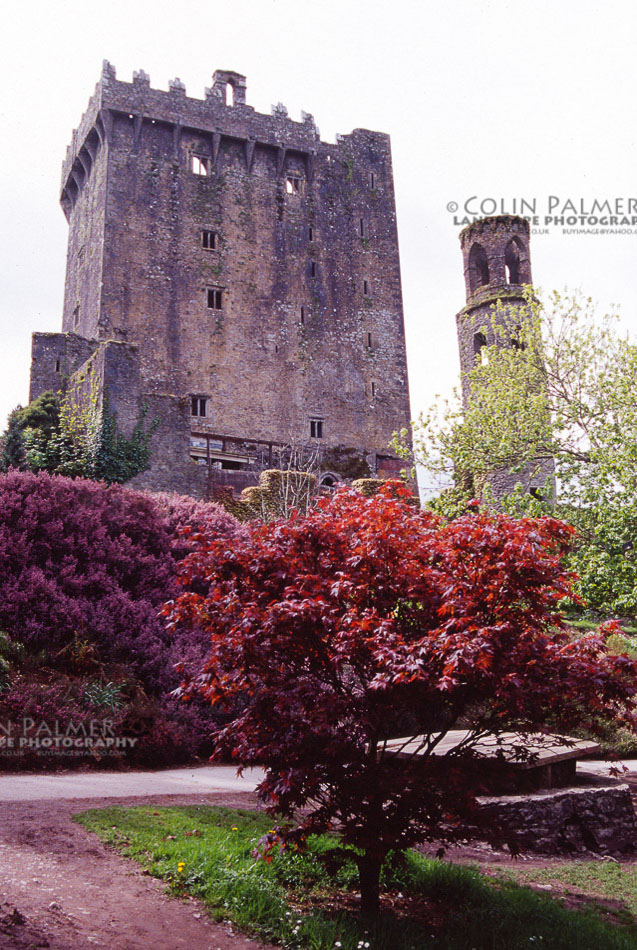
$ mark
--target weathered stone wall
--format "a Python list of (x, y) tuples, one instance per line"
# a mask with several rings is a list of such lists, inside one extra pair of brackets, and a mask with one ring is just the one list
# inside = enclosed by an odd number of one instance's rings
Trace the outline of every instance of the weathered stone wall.
[(513, 843), (523, 850), (543, 853), (578, 853), (590, 851), (606, 854), (619, 854), (634, 853), (637, 846), (637, 827), (629, 787), (624, 784), (614, 783), (609, 785), (574, 787), (557, 791), (553, 790), (530, 794), (480, 798), (481, 817), (500, 834), (503, 842)]
[(151, 394), (144, 394), (142, 403), (146, 408), (145, 427), (158, 422), (150, 443), (151, 462), (148, 470), (137, 475), (128, 483), (131, 487), (155, 491), (170, 490), (197, 498), (209, 498), (207, 469), (194, 463), (190, 457), (190, 405), (188, 399), (174, 396)]
[(87, 339), (74, 333), (35, 333), (32, 337), (32, 356), (29, 401), (33, 400), (46, 391), (59, 392), (65, 387), (66, 381), (95, 351), (98, 345), (96, 340)]
[(187, 398), (144, 393), (142, 389), (140, 346), (120, 342), (108, 341), (99, 345), (95, 353), (78, 371), (69, 383), (83, 388), (83, 395), (85, 402), (93, 398), (92, 394), (97, 393), (97, 411), (106, 411), (115, 417), (117, 427), (125, 436), (130, 437), (135, 427), (141, 423), (146, 430), (154, 428), (150, 443), (151, 457), (149, 469), (128, 482), (133, 487), (163, 491), (168, 485), (173, 490), (200, 498), (207, 497), (207, 473), (190, 459), (190, 403)]
[(108, 146), (102, 122), (88, 132), (67, 173), (62, 198), (62, 206), (69, 223), (69, 232), (62, 330), (77, 333), (89, 338), (104, 338), (100, 325), (106, 211), (107, 207), (107, 183), (109, 167)]
[[(190, 459), (190, 402), (189, 398), (170, 395), (145, 394), (142, 390), (140, 346), (121, 342), (86, 340), (73, 333), (34, 334), (30, 401), (46, 391), (65, 392), (71, 402), (87, 410), (93, 409), (99, 414), (105, 411), (115, 416), (118, 430), (129, 438), (140, 421), (146, 431), (152, 426), (154, 430), (150, 443), (151, 461), (149, 470), (131, 479), (130, 486), (152, 490), (170, 489), (199, 498), (207, 498), (211, 492), (208, 472)], [(227, 475), (247, 476), (239, 480), (240, 488), (257, 481), (258, 473), (231, 472)], [(211, 471), (210, 476), (218, 478), (223, 473)]]
[[(70, 224), (64, 327), (71, 330), (79, 300), (79, 330), (88, 336), (139, 344), (142, 392), (181, 399), (194, 395), (207, 398), (206, 416), (196, 418), (196, 430), (287, 443), (310, 439), (310, 420), (322, 421), (322, 445), (353, 447), (376, 466), (376, 455), (386, 456), (392, 432), (408, 423), (409, 409), (399, 261), (390, 144), (387, 135), (359, 129), (331, 144), (322, 142), (311, 115), (294, 123), (281, 105), (265, 116), (245, 104), (245, 78), (218, 70), (204, 100), (188, 98), (181, 83), (173, 81), (169, 93), (153, 89), (142, 71), (130, 83), (120, 82), (108, 63), (70, 147), (63, 168), (63, 202)], [(168, 429), (162, 443), (171, 459), (185, 448), (180, 426), (171, 449)], [(208, 307), (208, 290), (221, 291), (221, 306)], [(214, 233), (214, 248), (203, 247), (202, 231)], [(193, 159), (202, 162), (208, 174), (194, 174)], [(226, 105), (225, 96), (234, 89), (234, 105)]]

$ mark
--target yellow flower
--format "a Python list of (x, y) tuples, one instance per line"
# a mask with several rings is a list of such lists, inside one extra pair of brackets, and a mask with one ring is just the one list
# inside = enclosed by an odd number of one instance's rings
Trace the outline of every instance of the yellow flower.
[(232, 831), (237, 831), (238, 829), (238, 827), (237, 826), (233, 826), (232, 829)]
[(181, 861), (183, 862), (179, 862), (177, 867), (178, 873), (184, 872), (183, 871), (185, 867), (185, 862)]

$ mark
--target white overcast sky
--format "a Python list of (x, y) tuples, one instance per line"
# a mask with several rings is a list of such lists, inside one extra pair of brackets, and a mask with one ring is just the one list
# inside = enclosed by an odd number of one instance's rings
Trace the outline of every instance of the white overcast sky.
[[(546, 215), (549, 196), (580, 202), (637, 198), (637, 9), (631, 2), (471, 0), (321, 0), (313, 4), (290, 0), (102, 0), (32, 0), (3, 7), (0, 67), (0, 127), (3, 139), (1, 176), (0, 427), (11, 408), (27, 399), (31, 332), (60, 330), (67, 226), (58, 202), (60, 165), (73, 129), (78, 124), (106, 58), (116, 66), (118, 78), (131, 81), (133, 69), (145, 68), (154, 87), (167, 89), (168, 79), (180, 76), (189, 96), (202, 97), (216, 67), (246, 74), (249, 104), (268, 114), (272, 103), (285, 102), (292, 118), (300, 119), (301, 109), (313, 113), (325, 141), (358, 126), (388, 132), (392, 140), (413, 415), (456, 384), (458, 373), (454, 317), (465, 301), (458, 233), (446, 204), (480, 198), (536, 200), (540, 217)], [(535, 285), (545, 290), (579, 287), (599, 303), (600, 312), (616, 304), (627, 329), (637, 331), (637, 223), (628, 235), (565, 234), (559, 225), (533, 237), (531, 247)]]

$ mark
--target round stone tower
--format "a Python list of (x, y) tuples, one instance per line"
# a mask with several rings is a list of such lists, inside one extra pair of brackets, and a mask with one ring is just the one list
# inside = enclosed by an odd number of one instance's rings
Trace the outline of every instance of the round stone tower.
[(492, 310), (498, 301), (518, 307), (525, 305), (524, 286), (532, 283), (529, 245), (530, 230), (528, 221), (518, 216), (503, 215), (481, 219), (466, 227), (460, 234), (466, 290), (466, 305), (457, 315), (457, 324), (463, 392), (464, 398), (468, 398), (466, 375), (473, 368), (483, 346), (493, 342), (488, 329), (492, 321)]
[[(466, 289), (466, 306), (456, 315), (462, 380), (462, 391), (465, 404), (471, 399), (468, 375), (480, 358), (482, 348), (495, 343), (493, 330), (494, 308), (499, 303), (503, 306), (501, 319), (508, 322), (509, 309), (515, 308), (515, 323), (519, 326), (529, 314), (525, 290), (532, 282), (529, 246), (530, 230), (528, 221), (518, 216), (502, 215), (478, 220), (464, 229), (460, 234)], [(486, 480), (494, 496), (499, 499), (520, 483), (524, 489), (537, 497), (555, 497), (553, 458), (545, 457), (532, 462), (519, 471), (493, 471)], [(515, 331), (512, 327), (511, 345), (515, 345)]]

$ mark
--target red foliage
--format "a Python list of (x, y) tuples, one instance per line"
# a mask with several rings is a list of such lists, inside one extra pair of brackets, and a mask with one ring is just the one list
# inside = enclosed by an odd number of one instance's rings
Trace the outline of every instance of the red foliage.
[[(217, 755), (232, 755), (240, 764), (264, 764), (268, 773), (259, 790), (263, 800), (289, 818), (302, 808), (301, 828), (306, 832), (337, 825), (345, 844), (362, 848), (361, 881), (366, 905), (373, 910), (380, 866), (389, 849), (402, 849), (417, 840), (465, 833), (481, 783), (471, 745), (484, 730), (565, 728), (581, 723), (583, 709), (630, 717), (637, 665), (623, 657), (606, 656), (603, 635), (572, 641), (560, 631), (559, 603), (569, 594), (570, 580), (559, 560), (571, 540), (573, 530), (552, 518), (515, 520), (478, 511), (447, 523), (408, 504), (406, 491), (394, 482), (369, 499), (347, 489), (321, 502), (316, 510), (288, 521), (255, 526), (229, 550), (223, 542), (201, 539), (199, 549), (183, 561), (182, 581), (187, 589), (172, 612), (172, 622), (198, 623), (210, 633), (211, 650), (199, 686), (214, 705), (229, 709), (241, 698), (244, 711), (215, 738)], [(383, 745), (387, 736), (423, 735), (421, 754), (399, 764)], [(459, 726), (474, 730), (462, 750), (452, 755), (434, 755), (437, 735)]]

